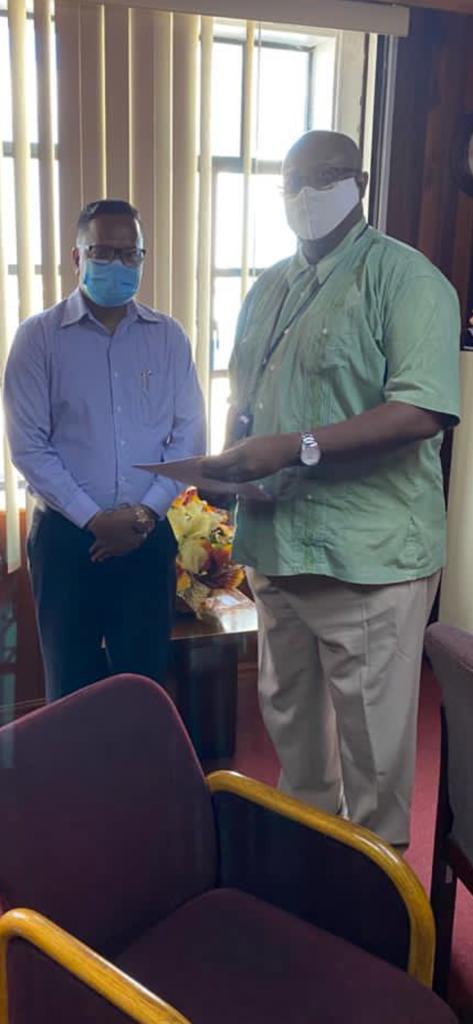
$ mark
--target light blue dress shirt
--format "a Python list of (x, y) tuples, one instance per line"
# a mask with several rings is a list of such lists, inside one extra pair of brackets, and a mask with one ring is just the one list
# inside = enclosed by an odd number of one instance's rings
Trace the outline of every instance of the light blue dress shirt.
[(112, 336), (95, 318), (77, 289), (66, 300), (20, 324), (6, 366), (4, 386), (6, 425), (13, 462), (25, 478), (31, 490), (48, 504), (82, 528), (96, 512), (126, 503), (144, 503), (163, 516), (182, 486), (166, 478), (133, 467), (137, 463), (159, 463), (196, 455), (205, 451), (205, 425), (204, 406), (188, 339), (177, 321), (132, 300), (125, 315)]

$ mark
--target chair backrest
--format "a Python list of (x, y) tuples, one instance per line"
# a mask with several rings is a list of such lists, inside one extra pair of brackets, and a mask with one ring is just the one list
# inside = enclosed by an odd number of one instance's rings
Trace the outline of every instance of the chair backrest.
[(214, 885), (216, 873), (215, 835), (210, 796), (193, 748), (170, 699), (158, 685), (139, 676), (123, 675), (99, 682), (0, 729), (0, 897), (4, 909), (22, 905), (37, 910), (103, 953), (112, 955), (138, 934), (191, 897)]
[(427, 629), (425, 641), (426, 650), (442, 692), (442, 699), (445, 709), (448, 737), (448, 783), (449, 799), (453, 815), (452, 835), (467, 857), (473, 862), (473, 634), (440, 623), (436, 623)]

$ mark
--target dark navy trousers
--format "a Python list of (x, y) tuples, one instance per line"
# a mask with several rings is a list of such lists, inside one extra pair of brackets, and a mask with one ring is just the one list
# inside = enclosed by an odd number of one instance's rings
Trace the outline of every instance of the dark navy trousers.
[(159, 521), (151, 534), (137, 551), (99, 563), (91, 563), (90, 550), (95, 538), (90, 532), (79, 528), (57, 512), (36, 508), (28, 540), (28, 556), (46, 678), (46, 696), (50, 702), (108, 675), (119, 673), (139, 673), (165, 684), (169, 666), (170, 636), (174, 608), (176, 542), (167, 520)]

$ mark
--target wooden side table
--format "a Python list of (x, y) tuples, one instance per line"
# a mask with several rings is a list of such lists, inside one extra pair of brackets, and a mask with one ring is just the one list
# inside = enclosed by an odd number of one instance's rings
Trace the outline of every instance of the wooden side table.
[(248, 599), (242, 606), (222, 609), (210, 620), (183, 617), (176, 620), (172, 635), (174, 669), (175, 701), (199, 757), (204, 760), (230, 758), (234, 752), (235, 746), (238, 671), (239, 655), (244, 651), (250, 637), (257, 633), (257, 615), (253, 602)]

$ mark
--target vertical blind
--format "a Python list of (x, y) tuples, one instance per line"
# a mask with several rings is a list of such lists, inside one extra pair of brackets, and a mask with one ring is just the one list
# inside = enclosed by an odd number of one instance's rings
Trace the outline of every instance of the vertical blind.
[[(202, 285), (205, 281), (206, 240), (210, 231), (209, 173), (204, 160), (209, 159), (208, 133), (212, 20), (191, 16), (124, 7), (93, 7), (57, 2), (56, 9), (58, 64), (60, 220), (62, 294), (66, 294), (76, 283), (70, 255), (78, 212), (87, 202), (103, 197), (127, 199), (141, 211), (148, 253), (140, 296), (143, 301), (177, 317), (195, 344), (205, 345), (203, 291), (199, 297), (199, 329), (196, 333), (198, 253), (203, 268)], [(200, 123), (203, 173), (198, 191), (198, 136)], [(199, 38), (202, 30), (201, 89), (199, 85)], [(197, 246), (197, 208), (199, 197), (201, 235)], [(199, 100), (205, 111), (200, 119)]]
[(212, 214), (211, 133), (211, 94), (213, 19), (127, 7), (72, 5), (60, 0), (56, 5), (58, 60), (61, 273), (63, 295), (75, 284), (70, 255), (78, 209), (101, 196), (127, 199), (140, 210), (148, 252), (140, 295), (143, 301), (177, 317), (190, 337), (204, 394), (208, 394), (209, 364)]
[[(15, 190), (15, 214), (19, 318), (23, 320), (35, 311), (33, 279), (34, 273), (32, 238), (32, 190), (31, 145), (29, 135), (27, 72), (28, 63), (27, 44), (27, 10), (25, 0), (8, 0), (8, 23), (11, 71), (12, 126)], [(52, 11), (48, 0), (34, 0), (34, 17), (38, 79), (38, 148), (41, 204), (41, 232), (43, 251), (43, 294), (45, 302), (55, 301), (57, 294), (56, 280), (57, 274), (54, 248), (53, 157), (52, 126), (53, 100), (51, 80), (52, 26)], [(19, 567), (21, 559), (18, 502), (18, 478), (9, 458), (6, 440), (4, 440), (5, 494), (7, 525), (7, 562), (10, 572)], [(2, 376), (10, 342), (5, 312), (6, 308), (6, 280), (9, 239), (0, 220), (0, 347)], [(5, 210), (5, 204), (0, 204), (0, 209)]]

